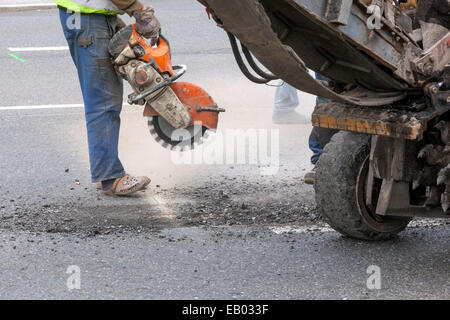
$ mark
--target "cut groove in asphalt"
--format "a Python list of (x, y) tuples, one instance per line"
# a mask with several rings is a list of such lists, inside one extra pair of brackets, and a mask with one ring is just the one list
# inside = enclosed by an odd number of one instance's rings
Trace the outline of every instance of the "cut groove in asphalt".
[(178, 217), (175, 211), (167, 206), (167, 203), (161, 197), (154, 195), (151, 198), (153, 202), (156, 202), (156, 206), (159, 210), (156, 213), (157, 216), (161, 218), (165, 218), (170, 220), (174, 220)]

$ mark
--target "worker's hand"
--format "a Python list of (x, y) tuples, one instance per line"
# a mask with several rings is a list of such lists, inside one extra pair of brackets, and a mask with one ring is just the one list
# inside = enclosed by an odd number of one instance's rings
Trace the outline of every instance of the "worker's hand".
[(156, 43), (159, 38), (160, 30), (161, 30), (161, 26), (158, 20), (154, 14), (154, 9), (151, 7), (147, 7), (133, 12), (133, 16), (136, 20), (136, 31), (141, 35), (146, 38), (151, 40), (152, 45), (156, 44)]

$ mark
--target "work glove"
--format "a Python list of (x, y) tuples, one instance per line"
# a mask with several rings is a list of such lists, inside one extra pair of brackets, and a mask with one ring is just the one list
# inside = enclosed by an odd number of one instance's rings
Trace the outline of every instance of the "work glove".
[(115, 28), (115, 33), (119, 32), (122, 29), (126, 27), (126, 23), (119, 17), (117, 17), (117, 26)]
[(154, 9), (151, 7), (147, 7), (133, 12), (133, 16), (136, 21), (136, 31), (142, 36), (150, 40), (152, 45), (156, 44), (159, 38), (161, 26), (158, 20), (154, 14)]

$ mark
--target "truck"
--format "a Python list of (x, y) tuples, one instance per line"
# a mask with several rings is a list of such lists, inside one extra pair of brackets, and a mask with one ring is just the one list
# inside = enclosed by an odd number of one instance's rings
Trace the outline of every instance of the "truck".
[[(237, 62), (241, 70), (252, 82), (265, 83), (278, 78), (302, 91), (326, 98), (326, 102), (317, 104), (312, 115), (312, 126), (339, 130), (327, 145), (316, 167), (314, 188), (318, 211), (330, 226), (344, 235), (358, 239), (371, 240), (387, 239), (400, 232), (416, 217), (450, 218), (450, 192), (450, 0), (201, 0), (200, 1), (220, 28), (227, 32)], [(329, 80), (317, 81), (308, 70), (313, 70)]]

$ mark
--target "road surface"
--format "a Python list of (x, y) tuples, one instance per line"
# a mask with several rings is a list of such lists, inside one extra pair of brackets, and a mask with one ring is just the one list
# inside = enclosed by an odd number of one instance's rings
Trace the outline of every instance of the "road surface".
[[(163, 33), (171, 40), (174, 63), (188, 64), (188, 72), (183, 80), (202, 85), (227, 112), (221, 115), (220, 131), (226, 136), (240, 130), (268, 136), (275, 135), (269, 143), (278, 157), (279, 167), (268, 176), (262, 162), (226, 163), (227, 151), (211, 165), (204, 161), (195, 162), (195, 153), (181, 164), (177, 156), (162, 148), (151, 139), (141, 109), (125, 105), (122, 115), (120, 155), (128, 173), (151, 176), (153, 185), (147, 191), (130, 198), (111, 198), (101, 195), (90, 181), (85, 127), (81, 96), (76, 73), (63, 37), (56, 10), (30, 12), (0, 13), (0, 97), (0, 182), (0, 298), (101, 299), (350, 299), (404, 298), (449, 299), (449, 221), (435, 220), (419, 220), (393, 240), (377, 243), (350, 240), (327, 228), (316, 212), (313, 187), (303, 184), (303, 176), (310, 168), (307, 140), (310, 129), (309, 119), (315, 97), (301, 93), (299, 112), (305, 116), (305, 124), (280, 126), (270, 123), (275, 87), (250, 84), (240, 73), (233, 58), (225, 33), (214, 25), (198, 2), (186, 0), (154, 0), (153, 4), (163, 25)], [(381, 290), (367, 287), (370, 266), (380, 267)], [(66, 272), (71, 265), (80, 271), (80, 289), (68, 290), (67, 281), (71, 275)]]

